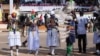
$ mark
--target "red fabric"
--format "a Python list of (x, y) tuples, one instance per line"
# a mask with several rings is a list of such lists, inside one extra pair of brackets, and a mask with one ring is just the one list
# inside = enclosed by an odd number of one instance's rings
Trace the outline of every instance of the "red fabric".
[(17, 15), (18, 14), (14, 12), (10, 15), (14, 18), (16, 18)]

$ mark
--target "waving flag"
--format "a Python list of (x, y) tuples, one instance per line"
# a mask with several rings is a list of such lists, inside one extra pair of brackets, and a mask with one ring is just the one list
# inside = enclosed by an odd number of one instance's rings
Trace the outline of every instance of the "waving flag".
[(69, 6), (70, 10), (74, 10), (75, 6), (75, 4), (74, 0), (70, 0), (69, 2)]
[(74, 2), (72, 1), (74, 0), (70, 0), (70, 3)]

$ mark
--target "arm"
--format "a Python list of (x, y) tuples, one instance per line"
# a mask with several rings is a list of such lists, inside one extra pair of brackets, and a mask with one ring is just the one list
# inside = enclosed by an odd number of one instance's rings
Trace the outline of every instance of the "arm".
[(88, 18), (84, 18), (85, 29), (86, 28), (87, 29), (88, 25), (87, 27), (88, 23)]

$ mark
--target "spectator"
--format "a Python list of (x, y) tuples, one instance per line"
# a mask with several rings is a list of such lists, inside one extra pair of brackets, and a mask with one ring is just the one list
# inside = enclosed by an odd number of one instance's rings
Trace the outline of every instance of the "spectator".
[(38, 51), (40, 46), (39, 41), (39, 34), (37, 22), (37, 19), (35, 19), (33, 20), (35, 21), (31, 20), (30, 25), (28, 29), (28, 40), (27, 38), (28, 42), (28, 47), (29, 53), (33, 53), (31, 52), (35, 51), (35, 56), (39, 55), (38, 54)]
[[(78, 24), (77, 29), (78, 39), (78, 43), (79, 53), (83, 53), (81, 52), (86, 53), (86, 47), (87, 43), (86, 32), (87, 25), (88, 21), (87, 23), (87, 18), (83, 16), (84, 14), (84, 12), (82, 11), (79, 12), (80, 15), (81, 16), (77, 18)], [(82, 46), (83, 46), (83, 47), (82, 48)]]
[(19, 16), (19, 23), (21, 31), (21, 36), (24, 37), (25, 37), (24, 33), (25, 29), (25, 21), (27, 17), (27, 15), (25, 14), (23, 14)]

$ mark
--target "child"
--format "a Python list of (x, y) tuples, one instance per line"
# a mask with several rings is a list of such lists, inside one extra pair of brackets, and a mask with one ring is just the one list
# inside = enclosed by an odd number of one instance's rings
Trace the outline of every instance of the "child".
[(72, 48), (73, 44), (75, 41), (75, 34), (74, 27), (70, 25), (67, 27), (67, 28), (69, 32), (68, 34), (70, 35), (66, 38), (67, 48), (66, 52), (67, 50), (67, 54), (65, 55), (70, 56), (72, 53)]
[(39, 41), (39, 35), (37, 23), (37, 20), (34, 19), (34, 23), (32, 20), (28, 30), (28, 49), (31, 54), (33, 51), (35, 51), (35, 56), (37, 56), (39, 47), (40, 46)]
[(8, 41), (9, 39), (9, 44), (11, 52), (11, 56), (13, 56), (13, 47), (16, 46), (16, 56), (18, 56), (19, 45), (20, 47), (21, 45), (20, 33), (18, 25), (18, 21), (14, 19), (13, 19), (11, 15), (9, 15), (9, 21), (7, 29), (9, 30)]

